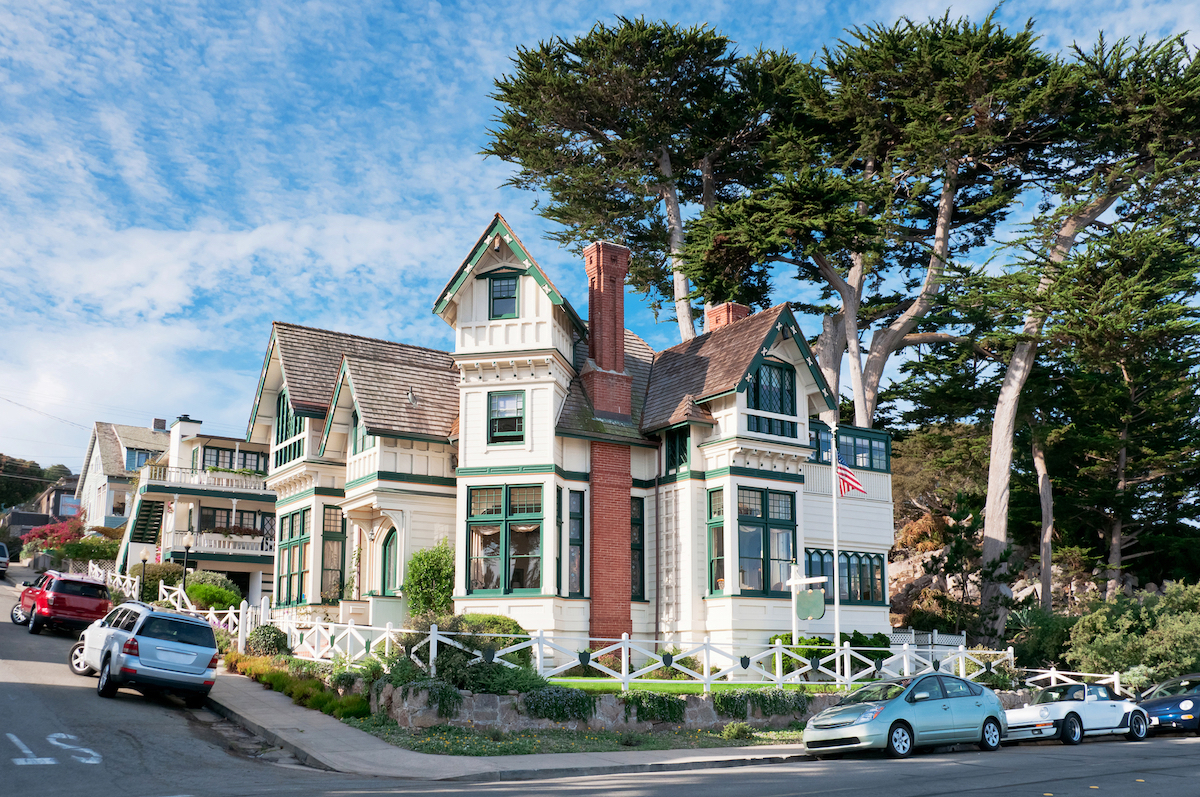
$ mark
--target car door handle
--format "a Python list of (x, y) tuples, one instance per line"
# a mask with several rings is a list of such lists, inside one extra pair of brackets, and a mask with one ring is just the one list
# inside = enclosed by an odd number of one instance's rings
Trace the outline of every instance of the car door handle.
[(975, 704), (978, 707), (982, 707), (982, 702), (978, 701), (976, 701)]
[(950, 709), (950, 706), (944, 704), (942, 707), (943, 710), (946, 711)]

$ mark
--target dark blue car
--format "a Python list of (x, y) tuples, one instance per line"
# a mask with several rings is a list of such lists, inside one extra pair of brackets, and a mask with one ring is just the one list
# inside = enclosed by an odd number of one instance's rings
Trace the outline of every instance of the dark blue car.
[(1151, 732), (1171, 730), (1189, 730), (1200, 734), (1200, 674), (1191, 674), (1168, 680), (1150, 689), (1142, 695), (1139, 704), (1148, 714)]

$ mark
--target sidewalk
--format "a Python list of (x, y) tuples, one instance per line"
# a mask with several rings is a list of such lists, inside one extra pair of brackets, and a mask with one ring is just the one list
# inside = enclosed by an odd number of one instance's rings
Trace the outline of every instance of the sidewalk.
[(272, 743), (286, 749), (307, 766), (348, 773), (419, 780), (495, 781), (524, 780), (609, 774), (701, 769), (773, 764), (810, 759), (797, 744), (715, 749), (519, 755), (486, 757), (430, 755), (396, 747), (320, 712), (297, 706), (285, 695), (264, 689), (262, 685), (244, 676), (229, 674), (222, 669), (210, 696), (210, 707)]

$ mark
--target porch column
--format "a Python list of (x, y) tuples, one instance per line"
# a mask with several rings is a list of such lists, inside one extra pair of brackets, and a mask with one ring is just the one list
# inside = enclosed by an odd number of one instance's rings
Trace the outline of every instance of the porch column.
[(262, 593), (263, 572), (258, 570), (250, 572), (250, 580), (248, 602), (252, 605), (256, 605), (261, 601)]

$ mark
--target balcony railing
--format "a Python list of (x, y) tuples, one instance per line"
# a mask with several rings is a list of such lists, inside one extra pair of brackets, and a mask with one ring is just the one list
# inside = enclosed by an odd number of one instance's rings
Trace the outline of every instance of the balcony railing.
[(241, 490), (267, 492), (265, 478), (259, 476), (215, 470), (195, 470), (188, 468), (175, 468), (164, 466), (147, 466), (142, 469), (142, 484), (153, 482)]
[[(273, 556), (275, 547), (274, 535), (226, 535), (214, 532), (193, 532), (193, 544), (189, 552), (194, 555), (207, 553), (216, 554), (261, 554), (265, 556)], [(168, 549), (183, 551), (184, 546), (184, 537), (190, 532), (184, 531), (164, 532), (164, 541)]]

